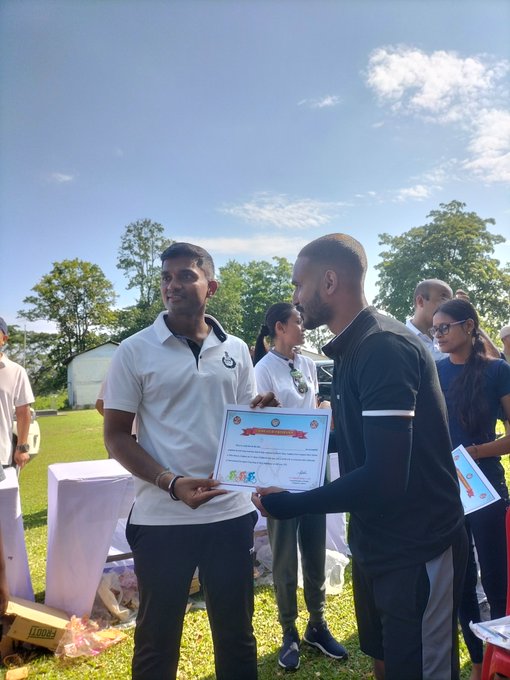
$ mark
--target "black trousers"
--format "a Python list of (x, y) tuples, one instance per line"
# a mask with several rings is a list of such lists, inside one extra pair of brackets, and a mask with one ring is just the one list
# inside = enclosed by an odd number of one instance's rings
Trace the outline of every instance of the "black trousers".
[(374, 576), (366, 573), (353, 557), (352, 563), (355, 606), (361, 650), (373, 658), (384, 661), (386, 680), (459, 680), (459, 670), (457, 617), (463, 584), (467, 557), (468, 541), (465, 529), (461, 527), (449, 548), (441, 554), (425, 563), (413, 565)]
[(132, 680), (172, 680), (176, 678), (184, 617), (191, 581), (197, 565), (204, 591), (214, 648), (216, 680), (257, 680), (257, 650), (252, 624), (254, 605), (253, 576), (253, 532), (257, 513), (250, 513), (239, 518), (208, 524), (177, 526), (145, 526), (128, 523), (126, 535), (132, 550), (139, 589), (140, 603), (135, 634), (135, 648), (132, 666)]

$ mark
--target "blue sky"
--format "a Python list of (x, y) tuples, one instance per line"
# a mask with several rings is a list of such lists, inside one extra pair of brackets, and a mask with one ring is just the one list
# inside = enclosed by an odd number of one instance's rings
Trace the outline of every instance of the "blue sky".
[[(124, 0), (3, 0), (0, 5), (0, 219), (2, 258), (0, 315), (10, 323), (25, 323), (16, 316), (32, 286), (60, 260), (77, 257), (98, 264), (114, 285), (122, 307), (134, 301), (116, 264), (120, 239), (126, 224), (144, 217), (163, 223), (168, 237), (198, 243), (209, 249), (219, 267), (232, 257), (241, 261), (284, 256), (293, 261), (300, 248), (311, 239), (336, 230), (352, 234), (365, 245), (372, 268), (379, 260), (378, 233), (397, 234), (425, 223), (427, 213), (454, 199), (465, 202), (468, 209), (497, 222), (490, 230), (507, 237), (495, 255), (504, 263), (510, 261), (510, 2), (495, 0), (336, 0), (235, 0), (133, 1)], [(367, 283), (368, 298), (376, 293), (376, 275), (371, 268)]]

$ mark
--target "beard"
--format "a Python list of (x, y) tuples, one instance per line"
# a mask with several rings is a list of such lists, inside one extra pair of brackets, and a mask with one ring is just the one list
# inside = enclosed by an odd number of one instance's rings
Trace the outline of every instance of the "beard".
[(311, 300), (307, 302), (305, 307), (297, 304), (297, 309), (302, 314), (304, 329), (311, 330), (323, 325), (327, 325), (332, 315), (328, 306), (321, 301), (319, 293), (315, 292)]

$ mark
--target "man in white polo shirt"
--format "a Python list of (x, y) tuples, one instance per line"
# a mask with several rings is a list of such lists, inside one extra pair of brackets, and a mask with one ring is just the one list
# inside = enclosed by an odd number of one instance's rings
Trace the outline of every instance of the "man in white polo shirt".
[[(135, 501), (126, 531), (133, 553), (140, 594), (132, 671), (134, 680), (169, 680), (176, 677), (183, 622), (192, 575), (198, 565), (214, 641), (216, 676), (219, 680), (255, 680), (257, 676), (256, 643), (252, 626), (253, 604), (253, 531), (256, 515), (249, 495), (215, 489), (217, 483), (207, 477), (213, 472), (224, 408), (226, 403), (273, 405), (273, 395), (255, 399), (256, 390), (251, 357), (246, 343), (226, 333), (215, 319), (205, 314), (206, 301), (217, 291), (213, 262), (206, 250), (188, 243), (173, 243), (162, 255), (161, 292), (166, 311), (158, 316), (153, 325), (123, 341), (115, 353), (107, 378), (104, 395), (105, 441), (109, 453), (135, 475)], [(135, 413), (138, 421), (138, 442), (130, 436)]]
[(433, 315), (439, 305), (448, 300), (452, 299), (453, 295), (452, 289), (444, 281), (437, 279), (429, 279), (421, 281), (416, 287), (413, 296), (415, 312), (412, 318), (406, 321), (406, 326), (420, 338), (436, 361), (440, 359), (444, 359), (447, 355), (441, 352), (431, 336), (429, 330), (432, 326)]

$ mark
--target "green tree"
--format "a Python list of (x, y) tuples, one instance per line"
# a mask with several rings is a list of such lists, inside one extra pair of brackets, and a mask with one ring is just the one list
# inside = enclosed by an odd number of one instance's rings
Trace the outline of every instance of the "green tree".
[(500, 267), (500, 262), (493, 257), (494, 246), (505, 241), (504, 237), (490, 232), (487, 226), (496, 224), (493, 218), (483, 219), (473, 212), (465, 211), (466, 204), (456, 201), (440, 205), (439, 210), (432, 210), (427, 217), (431, 220), (425, 225), (413, 228), (398, 237), (385, 233), (379, 235), (379, 243), (387, 248), (380, 255), (382, 260), (377, 266), (379, 291), (374, 303), (401, 320), (411, 315), (413, 308), (413, 291), (419, 281), (429, 278), (437, 278), (446, 281), (454, 291), (460, 287), (467, 292), (483, 320), (485, 329), (494, 335), (497, 328), (506, 323), (510, 315), (510, 303), (508, 293), (510, 289), (510, 267)]
[(247, 344), (253, 345), (259, 332), (267, 308), (275, 302), (291, 300), (293, 290), (291, 282), (292, 266), (285, 258), (273, 257), (273, 263), (265, 261), (251, 261), (245, 265), (231, 259), (224, 267), (220, 268), (218, 277), (220, 284), (217, 294), (209, 301), (207, 311), (218, 318), (227, 331), (244, 339)]
[(242, 299), (243, 321), (243, 339), (250, 345), (254, 344), (268, 307), (277, 302), (291, 302), (293, 293), (292, 281), (292, 265), (286, 258), (272, 257), (274, 264), (264, 261), (251, 261), (244, 267), (244, 278), (245, 284)]
[(215, 295), (208, 301), (207, 312), (219, 320), (222, 325), (228, 333), (241, 337), (244, 331), (243, 326), (243, 318), (242, 301), (245, 290), (246, 283), (243, 275), (244, 267), (238, 262), (232, 259), (227, 262), (227, 264), (220, 268), (218, 274), (219, 287)]
[(59, 337), (59, 356), (64, 359), (104, 341), (104, 337), (97, 334), (113, 325), (115, 317), (112, 307), (116, 298), (113, 287), (98, 265), (77, 259), (54, 262), (52, 271), (44, 276), (31, 290), (36, 293), (25, 298), (24, 303), (33, 307), (19, 311), (19, 316), (30, 321), (45, 320), (54, 322), (57, 326)]
[(321, 326), (311, 330), (306, 331), (306, 340), (309, 345), (318, 353), (322, 353), (322, 349), (335, 335), (325, 326)]
[(24, 331), (15, 325), (11, 325), (9, 329), (9, 340), (8, 353), (10, 358), (26, 368), (35, 395), (45, 395), (60, 391), (66, 387), (67, 379), (66, 367), (58, 356), (60, 343), (58, 334), (42, 332)]
[(150, 305), (135, 304), (116, 311), (115, 316), (115, 330), (110, 339), (120, 342), (124, 339), (145, 328), (151, 325), (160, 312), (165, 310), (160, 296)]
[(161, 264), (160, 255), (173, 242), (164, 235), (164, 227), (160, 224), (148, 219), (141, 219), (127, 225), (121, 240), (117, 262), (117, 268), (123, 271), (128, 280), (127, 289), (138, 289), (138, 295), (136, 307), (140, 309), (150, 308), (160, 297), (160, 278)]

